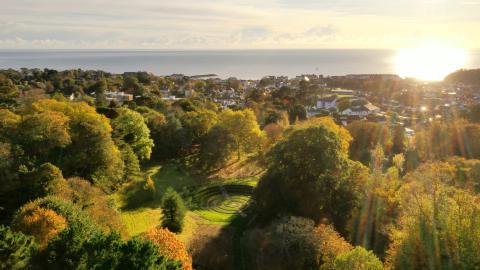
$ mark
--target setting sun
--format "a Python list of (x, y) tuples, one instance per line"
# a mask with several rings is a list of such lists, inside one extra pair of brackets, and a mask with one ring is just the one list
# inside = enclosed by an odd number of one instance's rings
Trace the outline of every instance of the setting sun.
[(454, 48), (410, 48), (399, 50), (395, 60), (396, 72), (403, 77), (410, 77), (427, 81), (435, 81), (442, 80), (445, 76), (454, 71), (463, 67), (464, 67), (466, 60), (466, 55), (465, 50)]

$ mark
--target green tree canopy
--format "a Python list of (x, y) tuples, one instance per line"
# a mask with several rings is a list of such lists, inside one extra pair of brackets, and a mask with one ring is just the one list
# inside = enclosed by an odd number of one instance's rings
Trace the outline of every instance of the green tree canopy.
[(31, 265), (31, 261), (38, 251), (38, 247), (34, 240), (34, 238), (23, 234), (19, 232), (14, 232), (8, 227), (0, 226), (0, 269), (6, 269), (15, 270), (28, 269)]
[(143, 117), (140, 113), (134, 111), (126, 108), (118, 108), (119, 116), (112, 121), (113, 133), (114, 138), (130, 145), (137, 156), (139, 160), (147, 160), (150, 158), (152, 151), (152, 147), (154, 146), (153, 141), (150, 137), (150, 131), (147, 126)]
[(334, 269), (337, 270), (383, 270), (383, 265), (381, 261), (370, 251), (368, 251), (361, 247), (357, 247), (352, 250), (348, 252), (340, 254), (336, 258), (334, 262)]
[(268, 219), (280, 213), (286, 213), (311, 218), (317, 223), (325, 218), (334, 224), (337, 229), (344, 232), (346, 223), (362, 195), (361, 188), (367, 176), (367, 169), (359, 163), (348, 159), (348, 143), (351, 138), (346, 130), (338, 126), (329, 118), (318, 118), (310, 122), (305, 123), (286, 132), (285, 138), (277, 143), (268, 153), (268, 169), (266, 173), (261, 179), (254, 195), (261, 217)]

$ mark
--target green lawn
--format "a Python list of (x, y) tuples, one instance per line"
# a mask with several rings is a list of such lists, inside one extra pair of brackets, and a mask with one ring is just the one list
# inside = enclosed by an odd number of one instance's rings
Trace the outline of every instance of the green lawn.
[[(231, 184), (238, 184), (251, 186), (255, 186), (258, 181), (258, 177), (251, 177), (236, 179), (216, 179), (209, 183), (200, 185), (198, 180), (187, 172), (183, 171), (173, 164), (166, 164), (164, 165), (155, 165), (144, 168), (144, 174), (136, 181), (124, 187), (112, 196), (121, 212), (122, 219), (126, 226), (130, 236), (135, 236), (140, 234), (151, 228), (159, 225), (162, 216), (162, 212), (160, 208), (161, 198), (167, 188), (171, 187), (180, 192), (188, 187), (195, 192), (203, 189), (220, 185)], [(220, 201), (217, 207), (197, 209), (193, 211), (188, 211), (185, 220), (185, 225), (183, 233), (179, 235), (180, 240), (187, 242), (195, 232), (196, 224), (213, 224), (226, 225), (238, 214), (235, 208), (241, 208), (241, 203), (236, 202), (239, 200), (242, 202), (248, 200), (248, 196), (236, 196), (232, 193), (231, 200)], [(150, 176), (155, 184), (156, 194), (153, 200), (145, 202), (143, 187), (146, 180)], [(219, 200), (223, 200), (224, 196), (220, 196)]]

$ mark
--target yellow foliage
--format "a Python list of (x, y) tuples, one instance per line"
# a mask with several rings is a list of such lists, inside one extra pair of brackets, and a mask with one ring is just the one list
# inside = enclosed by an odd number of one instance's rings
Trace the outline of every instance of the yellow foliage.
[(323, 263), (320, 269), (332, 269), (335, 258), (340, 254), (350, 251), (353, 247), (335, 231), (333, 227), (329, 225), (319, 224), (314, 230), (314, 237), (317, 243), (318, 249), (320, 253), (321, 258), (319, 258)]
[(346, 153), (347, 153), (349, 148), (349, 144), (352, 140), (352, 136), (350, 134), (348, 130), (336, 124), (332, 117), (320, 117), (318, 118), (312, 118), (306, 121), (300, 122), (301, 123), (295, 125), (293, 129), (305, 129), (314, 126), (318, 126), (322, 125), (328, 128), (333, 131), (340, 136), (342, 143), (342, 151)]
[(251, 109), (246, 109), (239, 111), (233, 111), (229, 109), (221, 112), (218, 117), (219, 121), (218, 122), (219, 126), (230, 132), (234, 139), (239, 157), (241, 152), (247, 153), (251, 153), (259, 149), (262, 145), (265, 138), (265, 134), (260, 128), (257, 122), (255, 115)]

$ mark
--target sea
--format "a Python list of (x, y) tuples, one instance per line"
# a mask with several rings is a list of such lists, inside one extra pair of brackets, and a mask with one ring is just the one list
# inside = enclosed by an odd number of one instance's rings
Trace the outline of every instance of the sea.
[[(0, 69), (45, 68), (60, 70), (70, 69), (101, 70), (113, 73), (118, 73), (138, 71), (147, 71), (159, 75), (184, 74), (190, 76), (194, 75), (215, 74), (222, 78), (235, 77), (241, 79), (259, 79), (268, 75), (294, 77), (301, 74), (343, 75), (348, 74), (396, 74), (395, 65), (395, 58), (397, 54), (396, 50), (336, 49), (323, 49), (319, 50), (189, 50), (185, 51), (165, 50), (0, 50)], [(480, 50), (469, 50), (467, 54), (467, 61), (464, 68), (480, 68)]]

